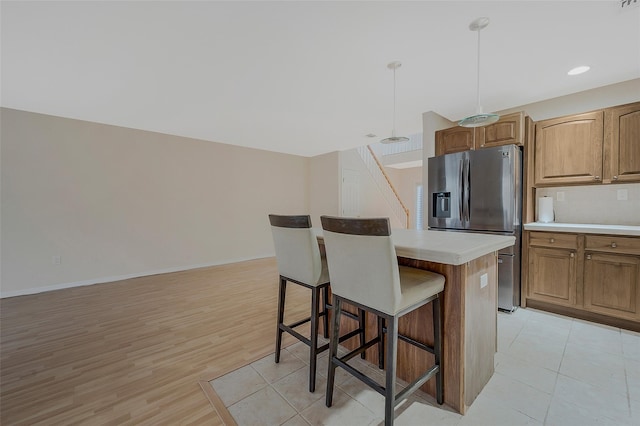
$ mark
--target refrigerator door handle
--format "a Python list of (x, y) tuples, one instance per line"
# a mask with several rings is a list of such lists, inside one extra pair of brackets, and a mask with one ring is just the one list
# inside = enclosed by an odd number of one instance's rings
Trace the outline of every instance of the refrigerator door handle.
[(470, 173), (471, 175), (470, 163), (470, 159), (467, 159), (467, 212), (467, 222), (471, 220), (470, 216), (471, 212), (471, 199), (470, 201), (471, 194), (470, 187), (471, 189), (470, 182), (470, 178), (471, 180)]
[(463, 214), (464, 212), (463, 208), (464, 200), (463, 202), (464, 196), (465, 185), (463, 172), (464, 170), (464, 159), (460, 159), (458, 177), (459, 175), (459, 198), (458, 196), (459, 201), (458, 205), (459, 215), (460, 220), (464, 222), (464, 218)]
[(463, 186), (462, 196), (463, 200), (463, 218), (467, 225), (470, 220), (470, 160), (465, 158), (463, 165), (463, 174), (462, 178)]

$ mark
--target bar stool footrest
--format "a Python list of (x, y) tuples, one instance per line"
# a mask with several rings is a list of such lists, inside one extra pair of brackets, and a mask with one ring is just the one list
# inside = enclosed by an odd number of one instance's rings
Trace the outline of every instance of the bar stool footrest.
[(432, 354), (434, 354), (434, 347), (425, 344), (412, 339), (404, 335), (398, 334), (398, 339), (408, 343), (416, 347)]
[[(380, 342), (380, 338), (376, 337), (348, 353), (342, 357), (338, 358), (341, 361), (345, 363), (355, 356), (360, 354), (367, 350), (367, 349)], [(359, 330), (354, 330), (357, 331)]]
[(331, 361), (342, 368), (347, 371), (355, 377), (363, 382), (379, 393), (384, 396), (385, 394), (385, 388), (366, 375), (361, 372), (357, 369), (346, 363), (341, 360), (345, 357), (341, 358), (336, 358)]
[(311, 340), (305, 336), (294, 330), (289, 326), (282, 324), (279, 326), (281, 330), (290, 334), (294, 336), (304, 343), (309, 346), (311, 345)]
[(423, 385), (429, 380), (436, 374), (440, 371), (439, 365), (434, 365), (425, 373), (416, 379), (404, 389), (398, 393), (395, 397), (395, 404), (397, 404), (404, 399), (405, 395), (409, 395), (411, 394)]

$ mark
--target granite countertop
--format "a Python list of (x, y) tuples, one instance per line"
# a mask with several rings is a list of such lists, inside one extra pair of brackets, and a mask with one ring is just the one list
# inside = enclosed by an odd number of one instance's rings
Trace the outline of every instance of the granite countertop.
[(524, 229), (528, 231), (568, 232), (578, 233), (595, 234), (623, 235), (632, 236), (640, 236), (640, 226), (622, 225), (587, 224), (563, 223), (558, 223), (554, 222), (548, 223), (535, 222), (533, 223), (524, 224)]
[[(496, 235), (477, 233), (398, 229), (392, 229), (392, 236), (397, 256), (452, 265), (460, 265), (485, 255), (515, 244), (515, 236)], [(322, 241), (322, 229), (314, 229), (318, 238)]]

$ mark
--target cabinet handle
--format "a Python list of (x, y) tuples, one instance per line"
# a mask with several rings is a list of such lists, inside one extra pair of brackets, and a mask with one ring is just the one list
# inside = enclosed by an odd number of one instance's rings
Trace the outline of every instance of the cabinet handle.
[(575, 256), (575, 252), (571, 252), (570, 255), (571, 258), (574, 258)]
[(617, 244), (614, 242), (611, 243), (611, 248), (617, 248)]
[(594, 180), (600, 180), (600, 176), (594, 176)]
[(618, 180), (618, 176), (616, 175), (611, 178), (614, 180)]
[(587, 260), (591, 260), (592, 257), (589, 253), (586, 257)]
[(550, 238), (549, 241), (551, 243), (555, 243), (555, 239), (554, 238)]

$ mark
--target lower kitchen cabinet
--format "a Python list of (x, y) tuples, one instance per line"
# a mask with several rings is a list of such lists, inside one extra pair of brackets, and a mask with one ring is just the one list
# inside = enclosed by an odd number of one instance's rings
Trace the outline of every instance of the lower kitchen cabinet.
[(566, 249), (535, 247), (531, 247), (529, 253), (529, 275), (530, 289), (529, 297), (552, 303), (570, 306), (575, 306), (576, 302), (576, 269), (575, 252), (571, 250)]
[(640, 331), (640, 237), (605, 235), (526, 231), (525, 236), (527, 267), (523, 278), (525, 299), (522, 305), (556, 312), (616, 326)]
[(640, 256), (634, 256), (596, 252), (586, 254), (585, 259), (584, 288), (584, 308), (592, 312), (633, 320), (640, 320), (640, 301), (639, 297), (640, 277)]
[(640, 238), (636, 238), (617, 236), (585, 235), (584, 272), (584, 306), (588, 311), (633, 320), (640, 320)]

